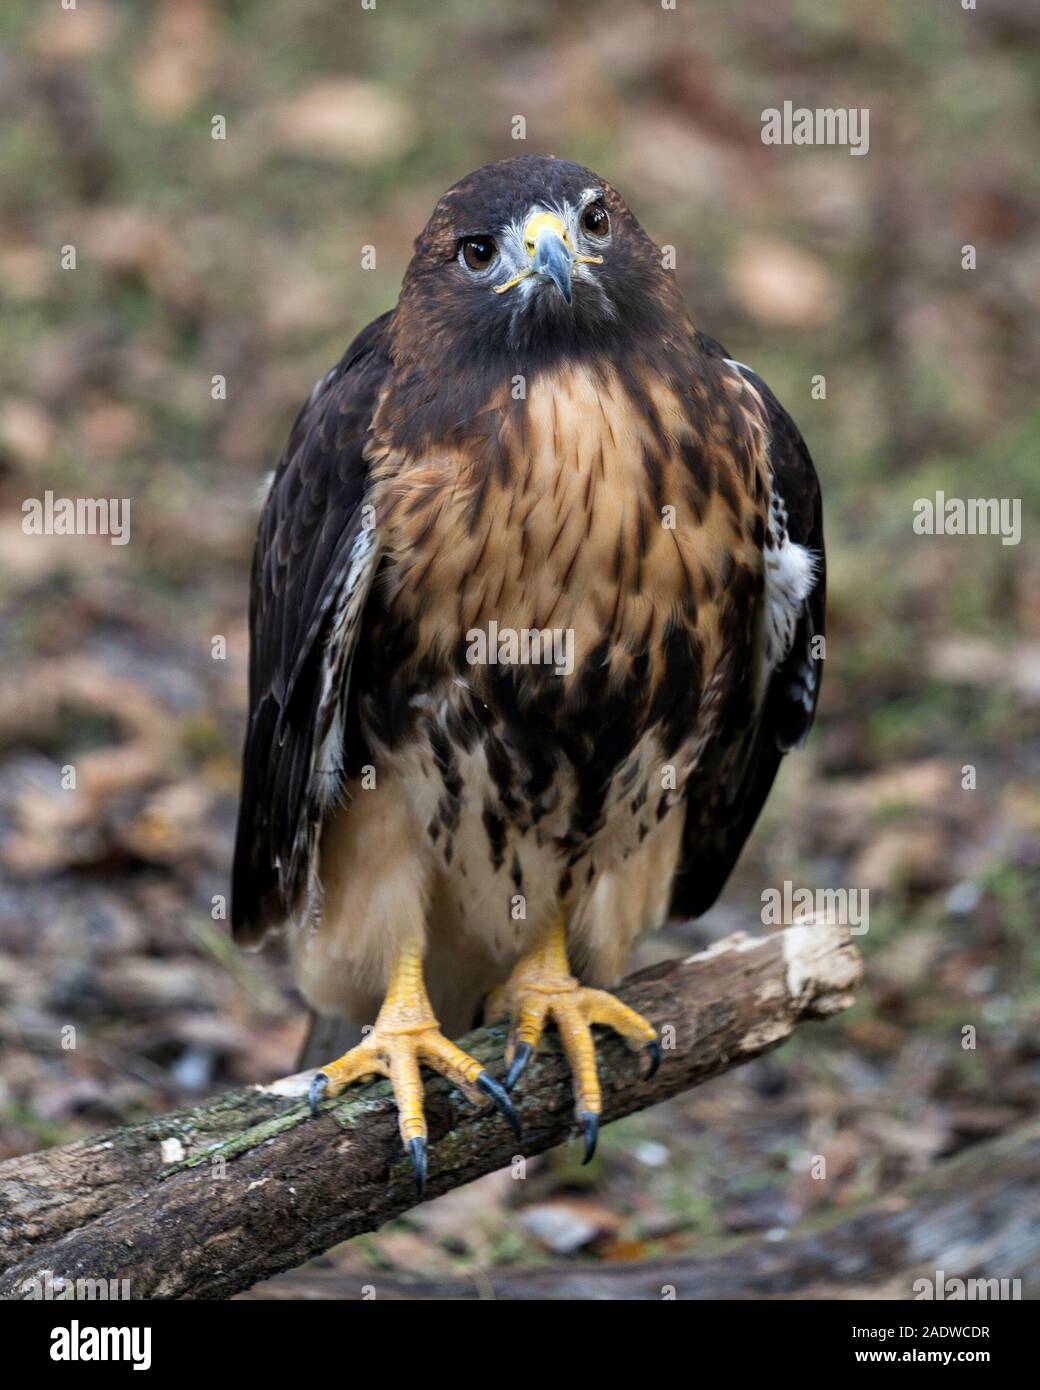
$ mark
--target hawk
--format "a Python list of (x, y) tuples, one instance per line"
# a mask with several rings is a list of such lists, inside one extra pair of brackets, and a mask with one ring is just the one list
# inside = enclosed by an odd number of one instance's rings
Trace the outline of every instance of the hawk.
[[(472, 1101), (487, 1095), (515, 1123), (510, 1093), (549, 1023), (557, 1027), (573, 1074), (576, 1113), (591, 1157), (602, 1110), (591, 1025), (612, 1026), (656, 1068), (661, 1058), (654, 1027), (610, 994), (637, 939), (669, 918), (702, 914), (719, 894), (758, 815), (784, 754), (806, 738), (820, 691), (825, 552), (816, 471), (797, 428), (762, 379), (693, 326), (676, 278), (615, 189), (586, 167), (549, 157), (522, 157), (480, 168), (443, 195), (416, 243), (396, 307), (363, 330), (302, 406), (265, 501), (251, 573), (249, 711), (233, 877), (233, 934), (247, 946), (284, 929), (300, 990), (314, 1010), (375, 1027), (312, 1078), (311, 1105), (372, 1074), (390, 1077), (420, 1192), (427, 1168), (421, 1066), (445, 1075)], [(485, 1019), (510, 1018), (504, 1086), (451, 1040), (473, 1025), (483, 1002)]]

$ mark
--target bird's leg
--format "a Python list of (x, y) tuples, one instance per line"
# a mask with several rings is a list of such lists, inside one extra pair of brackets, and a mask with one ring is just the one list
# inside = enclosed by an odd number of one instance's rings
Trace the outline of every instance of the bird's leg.
[(481, 1093), (491, 1098), (519, 1136), (517, 1117), (507, 1094), (478, 1061), (468, 1055), (441, 1033), (426, 991), (423, 975), (421, 938), (405, 943), (395, 961), (385, 997), (374, 1026), (361, 1043), (333, 1062), (321, 1068), (309, 1084), (312, 1114), (324, 1096), (334, 1096), (356, 1081), (378, 1075), (390, 1078), (398, 1108), (401, 1139), (412, 1157), (418, 1190), (421, 1197), (427, 1170), (426, 1141), (427, 1137), (420, 1066), (424, 1065), (449, 1079), (475, 1104), (481, 1103)]
[(561, 911), (539, 934), (528, 951), (519, 960), (506, 984), (493, 992), (484, 1011), (487, 1021), (509, 1016), (512, 1024), (506, 1050), (507, 1067), (506, 1090), (512, 1090), (539, 1042), (547, 1022), (555, 1021), (572, 1074), (575, 1094), (575, 1110), (585, 1136), (585, 1163), (592, 1157), (595, 1149), (602, 1103), (591, 1025), (609, 1025), (624, 1037), (633, 1051), (646, 1050), (650, 1059), (648, 1077), (656, 1071), (661, 1057), (655, 1029), (640, 1015), (607, 992), (581, 986), (570, 972), (567, 954), (565, 917)]

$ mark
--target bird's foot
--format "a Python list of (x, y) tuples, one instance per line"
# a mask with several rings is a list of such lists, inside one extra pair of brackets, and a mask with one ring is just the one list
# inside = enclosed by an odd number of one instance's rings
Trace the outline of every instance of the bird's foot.
[(419, 1197), (423, 1194), (427, 1170), (427, 1130), (423, 1102), (422, 1065), (450, 1080), (473, 1104), (482, 1104), (486, 1096), (498, 1107), (519, 1138), (519, 1121), (506, 1091), (478, 1062), (443, 1035), (428, 1001), (417, 969), (397, 971), (374, 1027), (361, 1043), (317, 1072), (310, 1083), (309, 1097), (312, 1113), (316, 1113), (320, 1100), (338, 1095), (351, 1084), (375, 1076), (389, 1077), (398, 1108), (399, 1128), (404, 1148), (411, 1155)]
[(633, 1051), (645, 1051), (649, 1057), (647, 1077), (654, 1075), (662, 1057), (655, 1029), (646, 1019), (606, 991), (581, 986), (568, 970), (562, 939), (546, 951), (544, 942), (518, 963), (507, 984), (490, 995), (485, 1012), (488, 1021), (507, 1016), (512, 1022), (506, 1049), (506, 1090), (513, 1089), (538, 1045), (548, 1021), (555, 1022), (572, 1073), (576, 1115), (584, 1136), (585, 1150), (583, 1162), (588, 1162), (595, 1152), (602, 1104), (591, 1026), (609, 1026), (622, 1035)]

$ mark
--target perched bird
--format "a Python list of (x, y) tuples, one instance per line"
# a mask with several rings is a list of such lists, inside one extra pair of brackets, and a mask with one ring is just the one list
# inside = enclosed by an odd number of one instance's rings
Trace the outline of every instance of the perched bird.
[[(302, 406), (265, 502), (252, 569), (249, 717), (233, 879), (233, 933), (248, 946), (284, 928), (302, 995), (318, 1013), (375, 1025), (352, 1050), (320, 1067), (311, 1086), (312, 1103), (374, 1073), (390, 1077), (420, 1188), (428, 1165), (420, 1067), (442, 1073), (476, 1101), (484, 1092), (514, 1119), (509, 1094), (548, 1023), (557, 1027), (573, 1073), (576, 1111), (591, 1155), (602, 1105), (590, 1025), (611, 1025), (655, 1067), (661, 1058), (653, 1026), (610, 994), (636, 939), (669, 917), (701, 914), (719, 894), (758, 815), (784, 753), (806, 738), (819, 694), (824, 608), (824, 547), (817, 475), (798, 430), (763, 381), (693, 326), (675, 276), (614, 188), (585, 167), (549, 157), (522, 157), (480, 168), (444, 194), (417, 240), (396, 307), (363, 330)], [(484, 1002), (485, 1016), (511, 1019), (504, 1087), (451, 1040), (473, 1025)]]

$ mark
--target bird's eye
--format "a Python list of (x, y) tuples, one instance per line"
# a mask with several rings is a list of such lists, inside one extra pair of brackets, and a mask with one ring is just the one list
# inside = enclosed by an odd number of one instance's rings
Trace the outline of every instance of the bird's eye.
[(581, 223), (583, 230), (594, 236), (601, 237), (606, 235), (609, 229), (609, 218), (606, 210), (601, 200), (596, 200), (589, 205), (582, 214)]
[(491, 265), (498, 253), (495, 241), (491, 237), (477, 236), (464, 238), (461, 244), (461, 254), (465, 264), (470, 270), (479, 272)]

